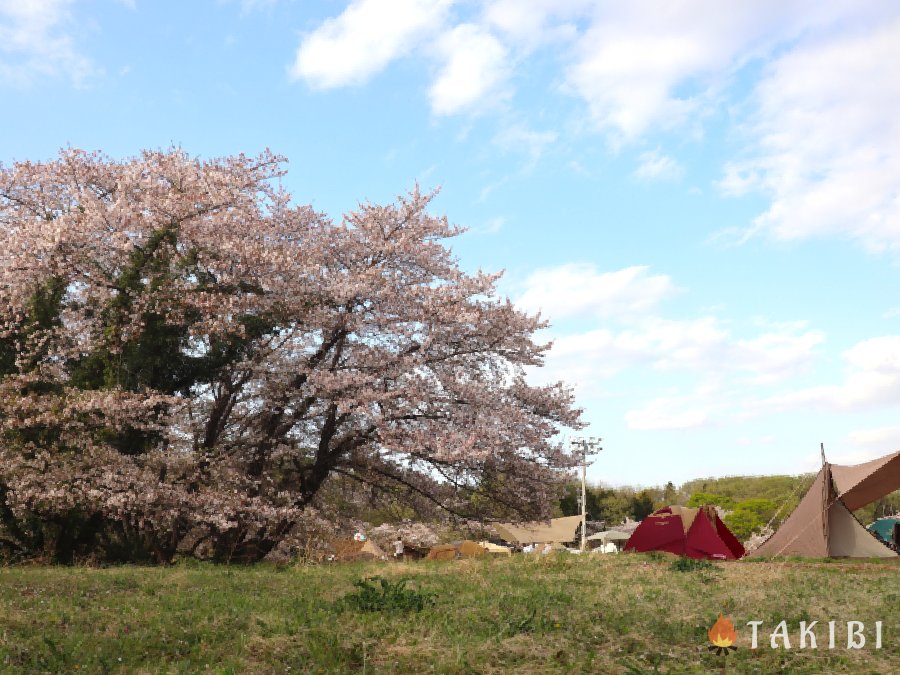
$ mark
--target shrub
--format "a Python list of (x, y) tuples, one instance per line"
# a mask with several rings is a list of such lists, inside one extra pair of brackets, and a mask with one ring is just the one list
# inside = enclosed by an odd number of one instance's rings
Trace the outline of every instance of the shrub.
[(344, 604), (358, 611), (369, 612), (396, 611), (394, 612), (414, 611), (419, 612), (435, 603), (434, 594), (406, 588), (407, 579), (392, 581), (379, 575), (355, 581), (354, 586), (358, 589), (341, 598)]

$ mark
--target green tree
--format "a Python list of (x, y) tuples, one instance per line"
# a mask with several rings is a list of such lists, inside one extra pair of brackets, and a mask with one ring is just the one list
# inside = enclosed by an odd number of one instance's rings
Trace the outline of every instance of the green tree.
[(737, 538), (742, 541), (746, 540), (755, 532), (762, 528), (766, 524), (757, 515), (754, 511), (746, 509), (737, 509), (724, 516), (723, 521)]
[(631, 515), (636, 520), (642, 520), (654, 511), (654, 502), (652, 497), (647, 490), (643, 490), (633, 496), (631, 502)]
[(705, 505), (716, 505), (721, 507), (726, 510), (731, 510), (735, 505), (735, 500), (727, 496), (704, 492), (697, 492), (692, 494), (687, 503), (687, 507), (697, 507)]

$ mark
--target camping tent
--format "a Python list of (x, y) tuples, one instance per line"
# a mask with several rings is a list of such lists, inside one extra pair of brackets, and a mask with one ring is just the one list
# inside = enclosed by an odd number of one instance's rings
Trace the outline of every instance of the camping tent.
[(463, 540), (463, 541), (446, 544), (438, 545), (431, 548), (426, 558), (430, 560), (449, 560), (472, 557), (479, 557), (484, 555), (488, 552), (486, 548), (476, 542), (469, 540)]
[(606, 530), (594, 534), (586, 538), (592, 551), (607, 553), (608, 552), (618, 552), (620, 547), (624, 545), (632, 534), (614, 530)]
[(604, 544), (609, 542), (622, 541), (626, 541), (630, 538), (630, 534), (614, 530), (606, 530), (587, 537), (587, 541), (598, 541)]
[(664, 551), (698, 559), (724, 559), (731, 560), (739, 558), (744, 555), (744, 548), (721, 520), (713, 506), (704, 506), (697, 508), (692, 508), (677, 506), (668, 506), (659, 509), (643, 520), (626, 543), (624, 550), (640, 552), (655, 551)]
[(530, 543), (562, 543), (575, 541), (578, 527), (581, 523), (581, 515), (550, 519), (549, 524), (542, 522), (533, 522), (516, 525), (509, 523), (494, 524), (494, 528), (502, 539), (508, 542), (522, 545)]
[(885, 541), (892, 543), (896, 545), (900, 545), (900, 537), (897, 536), (898, 531), (900, 531), (900, 516), (894, 516), (892, 517), (886, 517), (878, 519), (866, 528), (871, 532), (876, 533)]
[(488, 541), (482, 541), (478, 543), (482, 547), (489, 553), (493, 554), (506, 555), (511, 555), (512, 552), (511, 549), (505, 546), (494, 544)]
[(370, 539), (360, 540), (352, 538), (334, 540), (331, 544), (331, 548), (334, 553), (334, 559), (342, 561), (364, 559), (387, 559), (387, 554)]
[(811, 557), (890, 557), (896, 554), (880, 542), (860, 524), (850, 511), (866, 505), (900, 487), (900, 452), (867, 463), (853, 466), (830, 465), (825, 460), (812, 485), (791, 515), (773, 535), (752, 552), (751, 556), (797, 555)]
[(900, 489), (900, 451), (862, 464), (849, 466), (830, 465), (833, 480), (841, 499), (849, 510), (854, 511), (871, 503), (895, 490)]

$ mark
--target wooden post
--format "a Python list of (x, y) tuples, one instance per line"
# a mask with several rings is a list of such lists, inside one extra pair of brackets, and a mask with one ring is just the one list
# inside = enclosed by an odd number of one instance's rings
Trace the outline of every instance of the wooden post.
[(579, 448), (582, 460), (581, 485), (581, 551), (583, 552), (587, 549), (586, 538), (586, 475), (587, 459), (588, 455), (602, 450), (599, 444), (603, 439), (592, 437), (587, 439), (581, 438), (570, 441), (572, 446)]
[(586, 543), (586, 459), (583, 459), (582, 468), (582, 474), (581, 497), (582, 504), (581, 537), (581, 551), (584, 552), (587, 546)]

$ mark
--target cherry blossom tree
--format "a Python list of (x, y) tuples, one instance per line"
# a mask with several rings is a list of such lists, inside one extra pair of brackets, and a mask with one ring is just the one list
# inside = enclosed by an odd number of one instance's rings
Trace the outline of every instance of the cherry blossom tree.
[(496, 274), (465, 274), (444, 242), (462, 231), (426, 211), (432, 196), (415, 191), (388, 205), (365, 204), (336, 223), (307, 206), (295, 206), (279, 184), (285, 160), (270, 154), (199, 161), (180, 151), (151, 152), (123, 161), (69, 149), (55, 161), (0, 167), (0, 543), (7, 551), (65, 560), (91, 555), (108, 559), (169, 561), (190, 540), (189, 553), (206, 546), (217, 560), (256, 561), (278, 544), (329, 481), (353, 482), (371, 493), (429, 502), (466, 518), (515, 513), (530, 519), (547, 515), (551, 495), (572, 462), (556, 438), (561, 428), (581, 425), (570, 392), (563, 384), (537, 387), (527, 383), (524, 369), (541, 365), (546, 348), (533, 335), (546, 324), (495, 295)]

